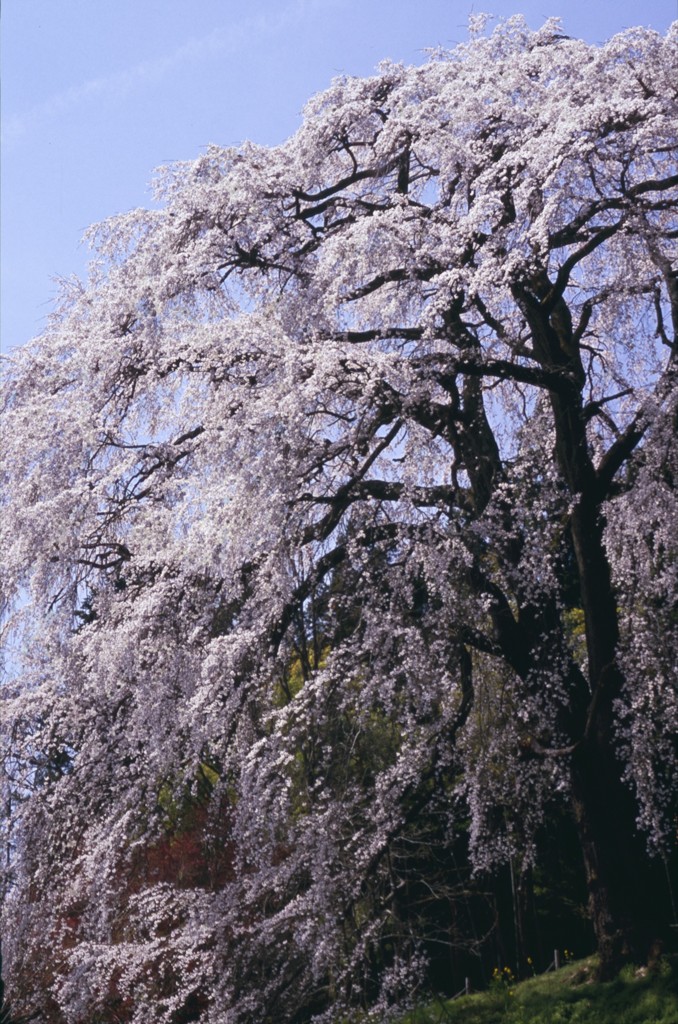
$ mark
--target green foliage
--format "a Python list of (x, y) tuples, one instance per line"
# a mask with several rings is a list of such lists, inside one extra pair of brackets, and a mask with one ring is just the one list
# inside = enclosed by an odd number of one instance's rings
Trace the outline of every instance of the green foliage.
[(595, 959), (588, 960), (572, 962), (557, 972), (539, 976), (517, 984), (506, 981), (504, 973), (498, 970), (497, 978), (488, 991), (414, 1010), (403, 1019), (402, 1024), (544, 1024), (678, 1024), (678, 963), (664, 959), (654, 972), (627, 966), (613, 982), (594, 983)]
[(565, 610), (563, 613), (563, 618), (565, 629), (565, 633), (573, 655), (578, 663), (583, 667), (586, 663), (587, 656), (586, 637), (586, 631), (584, 611), (581, 607), (576, 606)]
[(196, 812), (205, 805), (219, 779), (218, 773), (207, 762), (201, 761), (192, 778), (184, 779), (179, 787), (170, 779), (164, 781), (158, 790), (157, 805), (162, 817), (164, 830), (169, 833), (182, 832), (194, 828)]

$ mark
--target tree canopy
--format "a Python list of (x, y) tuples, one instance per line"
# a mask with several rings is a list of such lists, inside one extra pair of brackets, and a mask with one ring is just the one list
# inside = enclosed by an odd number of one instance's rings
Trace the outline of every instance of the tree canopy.
[(159, 170), (156, 208), (114, 217), (88, 233), (95, 252), (88, 282), (68, 281), (46, 332), (7, 359), (3, 417), (2, 582), (11, 655), (2, 687), (6, 870), (2, 947), (16, 1005), (52, 1022), (335, 1021), (366, 1011), (379, 1021), (427, 982), (432, 903), (454, 900), (453, 850), (461, 835), (476, 873), (535, 858), (538, 829), (554, 804), (570, 807), (576, 826), (603, 975), (628, 958), (644, 959), (663, 933), (666, 898), (657, 892), (651, 859), (675, 845), (678, 626), (677, 381), (678, 35), (631, 29), (597, 48), (563, 35), (553, 20), (536, 33), (513, 17), (488, 34), (477, 20), (468, 42), (412, 68), (385, 62), (373, 78), (340, 78), (308, 103), (300, 130), (280, 147), (209, 148), (199, 159)]

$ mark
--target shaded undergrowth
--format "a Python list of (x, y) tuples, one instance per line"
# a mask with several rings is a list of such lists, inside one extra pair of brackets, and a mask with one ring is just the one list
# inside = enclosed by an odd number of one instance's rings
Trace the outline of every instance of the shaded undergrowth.
[(558, 971), (516, 983), (500, 974), (488, 991), (463, 997), (453, 1001), (442, 1001), (413, 1011), (403, 1018), (402, 1024), (529, 1024), (678, 1024), (678, 959), (664, 959), (653, 972), (627, 966), (613, 982), (595, 982), (595, 957), (569, 964)]

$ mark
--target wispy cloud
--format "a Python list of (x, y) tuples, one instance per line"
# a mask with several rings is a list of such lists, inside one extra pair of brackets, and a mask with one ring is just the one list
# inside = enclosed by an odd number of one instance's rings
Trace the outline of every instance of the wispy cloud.
[(341, 4), (344, 0), (293, 0), (274, 11), (246, 18), (240, 21), (216, 28), (209, 34), (191, 39), (167, 54), (158, 58), (142, 62), (109, 75), (91, 79), (54, 94), (39, 104), (5, 117), (2, 128), (2, 145), (6, 146), (18, 143), (23, 137), (36, 130), (47, 120), (52, 121), (87, 103), (122, 101), (146, 88), (157, 86), (172, 73), (186, 66), (199, 64), (213, 56), (256, 45), (257, 38), (276, 35), (303, 19)]

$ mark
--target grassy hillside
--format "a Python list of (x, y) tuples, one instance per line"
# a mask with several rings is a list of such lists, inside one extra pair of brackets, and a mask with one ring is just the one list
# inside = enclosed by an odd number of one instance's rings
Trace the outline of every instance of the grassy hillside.
[(569, 964), (557, 972), (543, 975), (515, 984), (508, 970), (497, 972), (489, 991), (468, 996), (413, 1011), (403, 1019), (403, 1024), (678, 1024), (678, 962), (665, 960), (653, 974), (627, 967), (615, 981), (600, 984), (593, 980), (595, 961), (591, 958)]

